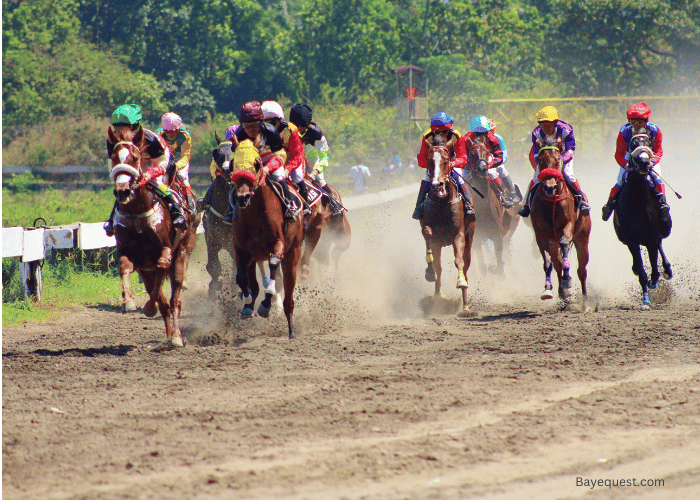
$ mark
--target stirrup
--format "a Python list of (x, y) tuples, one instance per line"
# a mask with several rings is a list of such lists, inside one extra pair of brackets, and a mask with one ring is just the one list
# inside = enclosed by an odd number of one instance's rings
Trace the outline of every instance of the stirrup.
[(530, 215), (531, 211), (530, 207), (526, 204), (516, 213), (522, 217), (527, 217)]
[(579, 204), (579, 209), (580, 215), (585, 216), (589, 215), (591, 207), (589, 206), (587, 202), (582, 199)]
[(612, 204), (610, 203), (606, 203), (602, 208), (602, 220), (605, 221), (609, 220), (609, 219), (612, 214), (614, 208)]
[(103, 228), (108, 237), (110, 237), (114, 236), (114, 227), (113, 222), (110, 220), (103, 225)]
[(466, 219), (472, 222), (476, 221), (476, 215), (474, 209), (473, 209), (470, 204), (469, 206), (465, 206), (464, 211), (464, 215)]
[(413, 213), (412, 218), (418, 220), (422, 218), (423, 217), (423, 213), (422, 204), (415, 208)]

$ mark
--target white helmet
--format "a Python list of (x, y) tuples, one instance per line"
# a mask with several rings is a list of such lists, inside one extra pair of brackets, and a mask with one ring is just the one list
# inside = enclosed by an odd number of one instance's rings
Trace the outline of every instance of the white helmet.
[(166, 131), (175, 131), (179, 130), (182, 125), (182, 118), (177, 114), (173, 112), (167, 112), (162, 117), (162, 128)]
[(265, 119), (270, 118), (279, 118), (280, 120), (284, 120), (284, 112), (281, 106), (278, 102), (269, 100), (263, 102), (261, 106), (263, 113)]

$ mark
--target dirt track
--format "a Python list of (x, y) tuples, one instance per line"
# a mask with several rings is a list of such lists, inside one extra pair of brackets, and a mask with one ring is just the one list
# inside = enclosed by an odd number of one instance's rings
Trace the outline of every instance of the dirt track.
[[(109, 307), (75, 311), (54, 324), (3, 330), (3, 499), (376, 499), (535, 498), (539, 499), (700, 498), (700, 303), (698, 297), (696, 247), (667, 249), (678, 273), (672, 285), (663, 282), (651, 311), (638, 311), (638, 293), (625, 255), (603, 262), (602, 251), (592, 252), (591, 277), (594, 310), (585, 314), (561, 310), (560, 304), (540, 302), (541, 264), (529, 256), (530, 229), (522, 225), (516, 232), (520, 266), (510, 261), (508, 279), (481, 277), (475, 265), (469, 275), (475, 318), (458, 320), (453, 314), (421, 314), (418, 302), (432, 291), (423, 280), (423, 248), (414, 220), (406, 222), (412, 199), (385, 209), (386, 215), (353, 213), (353, 246), (335, 280), (298, 288), (297, 340), (287, 341), (284, 318), (278, 310), (268, 319), (237, 320), (240, 304), (225, 294), (217, 305), (206, 302), (201, 241), (193, 260), (182, 310), (188, 345), (182, 350), (154, 354), (148, 347), (163, 339), (162, 321), (138, 314), (124, 315)], [(601, 479), (636, 480), (637, 486), (576, 486), (578, 482)], [(609, 238), (612, 229), (597, 223), (601, 245), (620, 245)], [(444, 293), (456, 298), (451, 268)], [(642, 480), (664, 480), (663, 486), (641, 487)], [(620, 269), (614, 276), (606, 274), (609, 267)]]

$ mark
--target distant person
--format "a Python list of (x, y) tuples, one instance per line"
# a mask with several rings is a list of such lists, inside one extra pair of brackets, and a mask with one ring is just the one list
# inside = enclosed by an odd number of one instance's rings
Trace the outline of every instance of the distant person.
[(530, 204), (532, 195), (535, 188), (540, 182), (538, 178), (539, 170), (537, 159), (541, 147), (548, 147), (556, 145), (557, 141), (561, 141), (563, 150), (561, 154), (562, 172), (564, 179), (575, 200), (581, 215), (589, 215), (590, 209), (587, 199), (573, 173), (573, 159), (576, 143), (572, 126), (558, 117), (558, 110), (553, 106), (545, 106), (536, 113), (537, 125), (531, 134), (532, 147), (530, 153), (530, 161), (534, 171), (534, 175), (529, 187), (525, 203), (518, 214), (524, 217), (529, 216), (531, 211)]
[(651, 152), (645, 156), (650, 167), (648, 176), (653, 183), (655, 195), (660, 204), (660, 214), (662, 219), (666, 224), (670, 224), (670, 210), (665, 195), (665, 186), (659, 175), (659, 163), (663, 154), (662, 141), (662, 133), (658, 126), (648, 122), (651, 110), (646, 103), (641, 102), (631, 106), (627, 111), (628, 122), (620, 128), (617, 140), (615, 158), (620, 167), (616, 184), (611, 190), (608, 202), (602, 207), (602, 220), (607, 221), (616, 205), (618, 196), (626, 180), (626, 171), (631, 153), (629, 146), (630, 141), (633, 136), (639, 134), (648, 135), (652, 143)]
[(392, 154), (389, 158), (388, 160), (389, 164), (394, 166), (395, 169), (399, 170), (403, 168), (403, 166), (401, 158), (397, 150), (394, 150)]
[(368, 188), (365, 184), (365, 180), (372, 176), (370, 170), (366, 165), (364, 165), (361, 158), (357, 157), (355, 166), (351, 167), (349, 175), (354, 181), (354, 191), (359, 194), (366, 192)]

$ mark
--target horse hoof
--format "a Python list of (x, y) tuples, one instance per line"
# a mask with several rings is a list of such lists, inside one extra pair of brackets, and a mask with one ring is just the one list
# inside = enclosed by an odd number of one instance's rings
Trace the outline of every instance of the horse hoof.
[(157, 313), (158, 309), (157, 304), (154, 300), (153, 302), (149, 300), (145, 305), (144, 308), (144, 313), (146, 317), (154, 317)]
[(425, 277), (426, 281), (431, 282), (435, 282), (436, 280), (436, 276), (435, 272), (431, 272), (428, 270), (426, 270), (425, 275)]
[(258, 311), (258, 315), (264, 318), (268, 318), (270, 314), (271, 309), (266, 307), (261, 303), (259, 306)]
[(657, 287), (657, 282), (655, 282), (650, 281), (647, 285), (649, 289), (656, 289)]
[(641, 305), (640, 309), (644, 311), (652, 309), (651, 308), (651, 304), (646, 302)]
[(170, 340), (171, 345), (176, 348), (184, 347), (184, 342), (181, 336), (176, 336), (178, 337), (172, 337)]
[(134, 300), (129, 300), (123, 304), (122, 312), (126, 313), (127, 312), (133, 312), (137, 310), (137, 307)]
[(241, 314), (241, 318), (243, 319), (252, 318), (254, 314), (254, 312), (252, 306), (248, 305), (247, 305), (242, 309)]
[(542, 299), (540, 300), (546, 300), (551, 299), (553, 298), (553, 294), (552, 290), (545, 289), (542, 293), (540, 298)]
[(469, 318), (474, 317), (476, 316), (476, 312), (470, 310), (469, 306), (464, 306), (463, 310), (458, 313), (457, 316), (461, 318)]
[(188, 290), (188, 286), (187, 281), (183, 281), (182, 285), (182, 289), (184, 290)]
[(468, 288), (468, 285), (466, 279), (460, 277), (456, 285), (456, 288)]
[(571, 291), (570, 284), (569, 287), (567, 287), (560, 289), (559, 294), (560, 297), (564, 299), (571, 297), (571, 296), (573, 292)]

